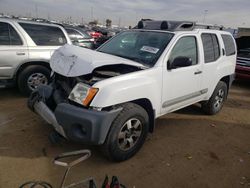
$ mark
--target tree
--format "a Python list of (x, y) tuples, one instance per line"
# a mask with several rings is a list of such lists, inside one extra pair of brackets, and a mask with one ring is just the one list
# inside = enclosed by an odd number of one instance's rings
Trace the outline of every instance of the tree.
[(112, 21), (113, 20), (107, 19), (106, 20), (106, 27), (111, 27)]

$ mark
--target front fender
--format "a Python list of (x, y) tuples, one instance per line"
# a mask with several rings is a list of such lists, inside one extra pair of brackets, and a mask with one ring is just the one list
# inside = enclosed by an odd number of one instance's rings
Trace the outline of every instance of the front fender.
[(115, 77), (98, 82), (93, 87), (100, 88), (97, 94), (91, 103), (90, 106), (94, 107), (98, 107), (102, 108), (127, 102), (135, 100), (144, 98), (148, 99), (151, 103), (153, 108), (156, 112), (156, 114), (160, 114), (160, 109), (162, 89), (162, 74), (161, 67), (156, 67), (149, 69), (131, 73)]

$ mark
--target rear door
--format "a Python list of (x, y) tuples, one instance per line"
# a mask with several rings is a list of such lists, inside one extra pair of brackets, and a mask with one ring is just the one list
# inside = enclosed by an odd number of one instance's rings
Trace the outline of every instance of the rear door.
[[(199, 100), (200, 96), (206, 91), (201, 91), (201, 80), (202, 68), (200, 60), (200, 42), (199, 38), (195, 35), (187, 35), (179, 37), (168, 55), (165, 62), (166, 67), (163, 67), (163, 78), (162, 109), (162, 113), (165, 113), (173, 111), (193, 103)], [(167, 64), (170, 65), (174, 60), (174, 59), (179, 57), (186, 57), (192, 60), (192, 64), (189, 66), (181, 67), (171, 69), (167, 69)]]
[(15, 26), (16, 25), (10, 23), (1, 21), (0, 24), (0, 58), (0, 78), (5, 79), (11, 79), (13, 76), (15, 72), (17, 67), (28, 58), (28, 50), (26, 41), (24, 38)]
[(30, 61), (40, 61), (47, 62), (49, 61), (51, 56), (56, 49), (63, 45), (67, 43), (67, 39), (64, 33), (60, 28), (61, 27), (40, 24), (19, 22), (19, 24), (24, 30), (28, 35), (27, 37), (29, 37), (32, 42), (30, 43), (29, 48), (29, 55)]
[(205, 33), (201, 33), (201, 36), (203, 47), (202, 47), (204, 55), (203, 62), (204, 60), (203, 69), (203, 75), (202, 82), (201, 84), (203, 88), (208, 89), (208, 93), (205, 99), (209, 99), (216, 86), (218, 81), (221, 76), (222, 70), (223, 72), (226, 64), (226, 67), (228, 63), (224, 64), (225, 60), (223, 53), (224, 53), (224, 48), (223, 50), (221, 44), (219, 41), (219, 35), (216, 34), (218, 33), (208, 32), (203, 32)]

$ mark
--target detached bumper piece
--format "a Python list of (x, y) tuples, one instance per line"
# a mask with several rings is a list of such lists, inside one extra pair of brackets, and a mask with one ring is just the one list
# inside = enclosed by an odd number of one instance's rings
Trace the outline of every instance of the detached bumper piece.
[(103, 144), (105, 140), (111, 125), (113, 121), (121, 110), (122, 109), (118, 109), (109, 111), (97, 111), (89, 109), (86, 109), (66, 103), (57, 104), (55, 108), (50, 108), (48, 104), (53, 100), (53, 90), (51, 86), (40, 86), (38, 90), (32, 94), (28, 100), (28, 105), (31, 110), (36, 112), (39, 115), (47, 122), (53, 126), (56, 131), (64, 137), (70, 140), (83, 143), (97, 145)]

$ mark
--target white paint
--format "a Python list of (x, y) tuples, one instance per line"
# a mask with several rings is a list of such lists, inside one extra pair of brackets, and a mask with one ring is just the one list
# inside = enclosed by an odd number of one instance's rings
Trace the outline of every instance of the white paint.
[(139, 66), (142, 67), (143, 65), (139, 63), (112, 55), (103, 53), (96, 51), (67, 44), (55, 51), (51, 58), (50, 65), (53, 71), (54, 71), (64, 76), (70, 77), (74, 77), (88, 74), (92, 72), (95, 68), (100, 67), (105, 65), (124, 64), (135, 66)]
[[(222, 48), (225, 48), (220, 34), (229, 34), (228, 32), (208, 30), (198, 30), (183, 32), (175, 32), (175, 35), (157, 62), (154, 67), (144, 70), (122, 75), (97, 82), (93, 87), (100, 88), (90, 105), (92, 107), (102, 108), (135, 100), (140, 99), (148, 99), (151, 103), (156, 114), (156, 118), (160, 116), (182, 108), (200, 101), (207, 100), (210, 98), (219, 80), (225, 76), (233, 74), (235, 69), (236, 59), (236, 55), (228, 56), (222, 56)], [(170, 70), (167, 70), (167, 62), (174, 46), (181, 37), (191, 35), (197, 37), (199, 59), (199, 63), (197, 65)], [(216, 62), (210, 63), (204, 63), (204, 53), (201, 38), (201, 33), (215, 33), (218, 37), (221, 49), (221, 56)], [(208, 88), (208, 92), (196, 97), (182, 101), (167, 107), (168, 108), (163, 108), (164, 103), (180, 97), (186, 96), (192, 93), (203, 90)], [(194, 75), (198, 71), (202, 71), (202, 74)]]

